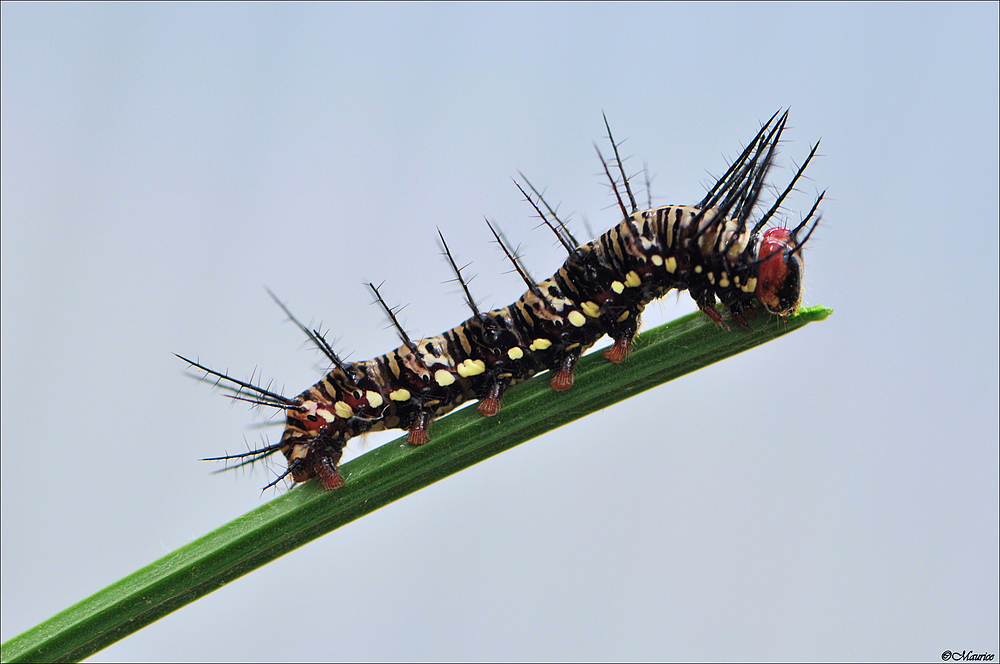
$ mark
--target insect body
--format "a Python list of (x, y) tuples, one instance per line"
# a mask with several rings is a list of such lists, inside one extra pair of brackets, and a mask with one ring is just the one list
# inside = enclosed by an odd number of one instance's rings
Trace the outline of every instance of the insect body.
[[(446, 256), (466, 294), (472, 317), (438, 336), (414, 341), (409, 338), (373, 283), (369, 285), (401, 335), (402, 345), (385, 355), (361, 362), (343, 362), (320, 334), (296, 322), (334, 365), (318, 383), (291, 399), (187, 361), (208, 373), (254, 394), (248, 401), (281, 409), (288, 415), (281, 441), (251, 452), (219, 458), (250, 463), (280, 450), (287, 460), (287, 469), (269, 487), (288, 476), (298, 483), (317, 478), (326, 490), (344, 485), (338, 467), (347, 440), (370, 431), (398, 428), (407, 430), (407, 441), (415, 446), (428, 442), (430, 421), (470, 399), (479, 399), (478, 410), (483, 417), (498, 414), (506, 389), (542, 371), (552, 371), (551, 386), (560, 391), (572, 387), (574, 368), (581, 355), (607, 333), (614, 342), (603, 355), (616, 364), (625, 361), (645, 305), (671, 290), (688, 290), (702, 311), (728, 329), (715, 307), (717, 299), (726, 306), (732, 319), (748, 330), (755, 299), (769, 313), (786, 316), (796, 311), (801, 299), (802, 247), (816, 226), (820, 195), (806, 218), (794, 228), (774, 227), (764, 230), (815, 154), (816, 146), (768, 211), (756, 219), (755, 213), (788, 113), (770, 119), (700, 203), (692, 206), (665, 206), (638, 211), (614, 143), (616, 159), (632, 209), (627, 209), (607, 168), (623, 217), (620, 223), (589, 243), (579, 244), (537, 192), (525, 196), (567, 250), (567, 261), (549, 278), (535, 283), (491, 224), (490, 229), (528, 287), (514, 304), (488, 312), (479, 311), (442, 236)], [(816, 219), (802, 238), (798, 237), (815, 215)]]

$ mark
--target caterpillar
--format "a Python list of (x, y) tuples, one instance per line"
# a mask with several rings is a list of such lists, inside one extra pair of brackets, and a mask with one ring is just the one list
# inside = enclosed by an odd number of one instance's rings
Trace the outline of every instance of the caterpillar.
[(511, 306), (481, 312), (439, 229), (444, 254), (462, 289), (473, 316), (435, 337), (411, 340), (373, 282), (368, 285), (403, 342), (398, 348), (368, 361), (343, 361), (320, 332), (301, 324), (272, 293), (278, 304), (333, 365), (319, 382), (292, 398), (177, 356), (233, 390), (232, 398), (284, 411), (287, 421), (279, 441), (248, 452), (209, 459), (245, 465), (281, 451), (288, 466), (266, 489), (289, 477), (297, 484), (316, 478), (326, 491), (345, 484), (338, 468), (347, 440), (369, 431), (404, 428), (408, 444), (421, 445), (429, 441), (431, 421), (469, 400), (478, 399), (478, 412), (486, 418), (498, 414), (507, 389), (543, 371), (551, 371), (550, 387), (559, 392), (573, 387), (574, 368), (582, 354), (606, 334), (613, 342), (602, 354), (613, 363), (625, 362), (646, 304), (672, 290), (689, 291), (697, 306), (718, 325), (730, 328), (715, 307), (717, 299), (728, 309), (730, 319), (749, 331), (756, 300), (767, 313), (787, 317), (796, 311), (801, 301), (803, 269), (802, 248), (819, 223), (820, 194), (808, 214), (793, 228), (768, 225), (817, 152), (818, 141), (766, 213), (755, 216), (789, 113), (775, 112), (698, 204), (638, 208), (616, 144), (604, 117), (624, 193), (598, 148), (598, 154), (612, 188), (623, 220), (591, 242), (579, 243), (537, 190), (524, 178), (530, 192), (514, 182), (569, 255), (550, 278), (535, 282), (515, 252), (487, 219), (490, 231), (528, 288)]

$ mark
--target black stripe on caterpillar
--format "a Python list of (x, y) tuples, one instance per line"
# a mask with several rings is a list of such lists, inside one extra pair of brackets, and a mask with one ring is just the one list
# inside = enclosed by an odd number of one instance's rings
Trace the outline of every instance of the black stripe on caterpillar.
[(506, 389), (545, 370), (552, 372), (551, 387), (560, 391), (572, 387), (574, 367), (582, 354), (606, 334), (614, 343), (602, 353), (611, 363), (625, 361), (645, 305), (672, 290), (688, 290), (700, 309), (719, 325), (729, 328), (715, 307), (717, 298), (727, 307), (731, 318), (749, 331), (754, 299), (769, 313), (788, 317), (800, 305), (803, 265), (800, 251), (818, 223), (821, 194), (806, 217), (792, 229), (780, 226), (764, 229), (801, 177), (817, 150), (817, 143), (767, 213), (753, 218), (787, 120), (787, 113), (773, 115), (697, 205), (638, 209), (609, 127), (605, 122), (631, 209), (627, 209), (605, 160), (601, 157), (624, 220), (594, 240), (580, 245), (536, 190), (525, 180), (533, 195), (520, 190), (568, 252), (567, 260), (551, 277), (536, 283), (491, 224), (490, 230), (526, 284), (528, 290), (513, 304), (487, 313), (479, 310), (442, 234), (444, 253), (463, 289), (473, 316), (438, 336), (412, 341), (374, 284), (368, 284), (400, 335), (402, 346), (370, 361), (346, 362), (337, 355), (321, 334), (302, 325), (275, 296), (277, 303), (329, 359), (333, 368), (317, 383), (292, 399), (181, 358), (219, 380), (235, 386), (233, 398), (286, 411), (286, 426), (280, 441), (253, 451), (211, 459), (252, 463), (280, 450), (288, 466), (268, 487), (290, 477), (296, 484), (317, 478), (325, 490), (344, 485), (338, 468), (347, 440), (370, 431), (405, 428), (410, 445), (427, 443), (431, 421), (471, 399), (479, 399), (478, 412), (487, 417), (499, 413)]

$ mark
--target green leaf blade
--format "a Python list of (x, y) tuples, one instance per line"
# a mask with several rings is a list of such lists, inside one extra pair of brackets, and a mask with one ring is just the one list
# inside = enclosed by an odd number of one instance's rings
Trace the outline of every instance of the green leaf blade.
[(208, 593), (302, 545), (406, 495), (534, 437), (668, 381), (828, 317), (832, 311), (819, 305), (802, 309), (787, 320), (767, 316), (754, 322), (755, 332), (725, 331), (697, 312), (639, 335), (624, 365), (610, 364), (595, 352), (580, 361), (572, 389), (559, 394), (550, 389), (546, 373), (511, 389), (498, 416), (482, 419), (474, 408), (464, 408), (433, 424), (432, 441), (420, 447), (406, 446), (401, 438), (377, 448), (341, 467), (347, 484), (337, 491), (323, 492), (314, 481), (301, 485), (135, 572), (8, 641), (0, 646), (2, 662), (43, 661), (78, 661)]

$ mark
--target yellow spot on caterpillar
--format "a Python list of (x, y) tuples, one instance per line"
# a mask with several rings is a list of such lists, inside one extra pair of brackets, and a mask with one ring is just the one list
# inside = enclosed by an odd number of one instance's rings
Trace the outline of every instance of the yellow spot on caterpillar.
[(536, 339), (530, 344), (529, 349), (533, 351), (544, 350), (548, 349), (553, 344), (549, 339), (540, 338)]
[(371, 407), (376, 408), (380, 407), (383, 403), (383, 398), (379, 393), (372, 391), (366, 391), (365, 395)]
[(308, 446), (303, 444), (295, 444), (293, 448), (291, 456), (289, 457), (289, 461), (292, 461), (300, 459), (306, 456), (308, 452)]
[(522, 359), (524, 355), (523, 350), (519, 347), (511, 347), (507, 352), (509, 358), (513, 360), (517, 360)]
[(467, 377), (478, 375), (484, 373), (486, 369), (485, 363), (481, 360), (475, 360), (467, 359), (457, 366), (457, 370), (460, 376)]
[(675, 273), (677, 266), (677, 262), (676, 258), (671, 256), (665, 262), (665, 267), (668, 273)]
[(634, 271), (630, 271), (626, 276), (625, 285), (629, 287), (635, 287), (639, 286), (642, 282), (638, 274)]
[(452, 384), (456, 381), (454, 375), (450, 372), (444, 369), (439, 369), (434, 374), (435, 381), (441, 386), (447, 386)]
[(585, 316), (578, 311), (574, 310), (575, 311), (570, 312), (567, 318), (571, 325), (575, 327), (582, 327), (586, 322)]
[(729, 287), (730, 283), (727, 274), (721, 274), (719, 281), (719, 286), (723, 288)]
[(410, 393), (406, 388), (401, 388), (390, 392), (389, 396), (390, 400), (398, 402), (408, 401), (411, 397)]
[(621, 322), (627, 319), (630, 315), (630, 311), (626, 310), (618, 317), (617, 322)]
[(624, 290), (625, 286), (621, 282), (616, 280), (612, 282), (611, 287), (613, 291), (617, 294), (621, 294)]
[(316, 411), (318, 415), (328, 422), (333, 422), (335, 419), (335, 415), (331, 414), (329, 410), (325, 408), (321, 408)]
[(335, 402), (334, 409), (336, 415), (342, 418), (347, 419), (354, 415), (352, 408), (346, 403), (342, 401)]
[(713, 284), (715, 283), (715, 276), (713, 272), (708, 272), (707, 274), (707, 278), (710, 283)]
[(592, 318), (596, 318), (600, 316), (600, 306), (592, 301), (588, 301), (581, 304), (581, 308), (586, 315)]
[(657, 267), (662, 266), (664, 262), (663, 258), (659, 255), (654, 254), (651, 258), (652, 263)]
[(755, 291), (757, 283), (757, 277), (752, 277), (747, 281), (746, 285), (741, 287), (741, 290), (748, 293)]
[(701, 265), (697, 265), (694, 269), (694, 272), (698, 274), (702, 273), (703, 269)]

